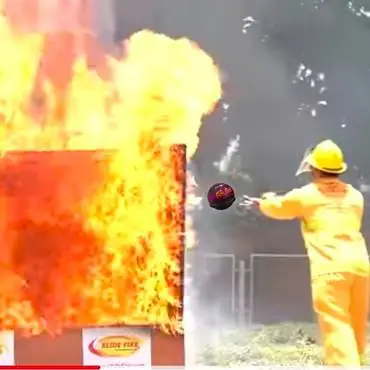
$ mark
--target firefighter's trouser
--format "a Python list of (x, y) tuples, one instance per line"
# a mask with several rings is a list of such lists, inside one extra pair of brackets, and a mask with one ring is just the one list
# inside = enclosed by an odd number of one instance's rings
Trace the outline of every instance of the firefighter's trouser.
[(315, 277), (312, 281), (312, 290), (313, 304), (317, 315), (324, 348), (324, 361), (325, 365), (333, 365), (360, 366), (363, 362), (366, 344), (366, 331), (369, 303), (369, 277), (347, 273), (333, 273)]

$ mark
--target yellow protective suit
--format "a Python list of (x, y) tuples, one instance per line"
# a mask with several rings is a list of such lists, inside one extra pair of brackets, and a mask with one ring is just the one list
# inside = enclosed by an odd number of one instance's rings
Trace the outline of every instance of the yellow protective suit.
[(262, 199), (259, 206), (262, 213), (271, 218), (281, 220), (299, 219), (301, 223), (301, 228), (310, 263), (312, 287), (313, 306), (317, 314), (324, 347), (324, 360), (326, 365), (335, 365), (358, 366), (363, 363), (363, 359), (366, 343), (366, 328), (368, 315), (369, 293), (369, 273), (370, 269), (368, 253), (361, 231), (364, 203), (363, 195), (351, 186), (335, 178), (317, 180), (301, 188), (295, 189), (282, 196), (269, 196)]

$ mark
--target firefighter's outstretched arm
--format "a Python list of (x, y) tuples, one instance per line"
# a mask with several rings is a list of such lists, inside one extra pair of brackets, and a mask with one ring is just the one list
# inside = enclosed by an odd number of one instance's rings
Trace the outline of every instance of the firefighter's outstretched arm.
[(299, 189), (294, 189), (284, 195), (277, 195), (273, 193), (267, 193), (262, 196), (259, 202), (259, 208), (262, 213), (266, 216), (274, 219), (281, 220), (290, 220), (301, 217), (301, 195)]

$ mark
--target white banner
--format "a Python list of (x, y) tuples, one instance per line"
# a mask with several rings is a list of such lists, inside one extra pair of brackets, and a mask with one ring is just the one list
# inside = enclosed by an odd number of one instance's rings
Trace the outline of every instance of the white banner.
[(131, 367), (130, 366), (147, 368), (151, 367), (151, 329), (123, 327), (93, 328), (83, 329), (82, 337), (83, 353), (83, 365), (98, 365), (104, 367), (114, 368)]
[(0, 331), (0, 366), (11, 366), (15, 365), (14, 346), (14, 332), (12, 331)]

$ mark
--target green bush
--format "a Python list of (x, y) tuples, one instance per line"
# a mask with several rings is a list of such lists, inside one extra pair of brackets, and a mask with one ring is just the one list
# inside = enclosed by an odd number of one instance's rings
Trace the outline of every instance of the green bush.
[(230, 331), (221, 336), (217, 344), (212, 344), (205, 347), (198, 358), (198, 363), (207, 366), (223, 366), (258, 365), (262, 366), (267, 365), (322, 365), (321, 358), (322, 350), (315, 324), (309, 324), (284, 323), (285, 324), (266, 326), (254, 330), (245, 329)]

